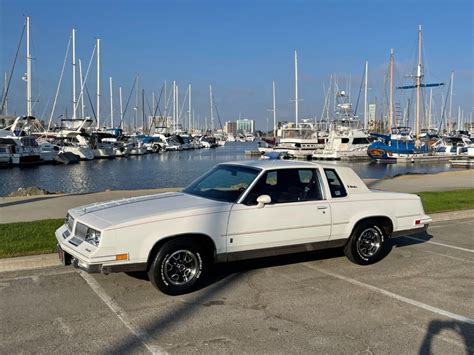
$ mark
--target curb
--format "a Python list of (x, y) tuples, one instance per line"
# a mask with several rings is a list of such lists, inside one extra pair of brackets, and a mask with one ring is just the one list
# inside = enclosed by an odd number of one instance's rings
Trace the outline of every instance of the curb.
[(57, 253), (51, 254), (45, 254), (29, 256), (16, 257), (10, 258), (0, 259), (0, 273), (5, 272), (25, 270), (35, 269), (39, 268), (43, 268), (61, 265)]
[(432, 219), (432, 223), (433, 223), (452, 220), (465, 219), (469, 218), (474, 219), (474, 209), (470, 209), (466, 210), (461, 210), (448, 212), (434, 213), (429, 215)]
[[(27, 270), (57, 266), (61, 265), (57, 253), (47, 254), (28, 256), (0, 259), (0, 273), (5, 272)], [(429, 216), (432, 218), (432, 223), (470, 218), (474, 220), (474, 209), (467, 210), (463, 210), (438, 213), (434, 213)]]

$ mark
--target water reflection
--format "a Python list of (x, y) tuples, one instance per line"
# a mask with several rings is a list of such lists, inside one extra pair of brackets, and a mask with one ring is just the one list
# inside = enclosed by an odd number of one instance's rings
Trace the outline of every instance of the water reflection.
[[(218, 163), (228, 161), (251, 159), (244, 154), (245, 150), (256, 149), (256, 143), (232, 143), (216, 149), (204, 149), (192, 151), (170, 152), (110, 160), (98, 160), (83, 162), (73, 165), (48, 165), (25, 168), (0, 169), (0, 195), (5, 195), (21, 187), (36, 186), (43, 188), (49, 191), (80, 193), (106, 190), (159, 188), (164, 187), (180, 187), (186, 185)], [(379, 164), (371, 162), (348, 163), (362, 178), (380, 178), (409, 173), (434, 173), (443, 171), (452, 170), (449, 164)], [(328, 164), (345, 164), (340, 162), (324, 162)]]

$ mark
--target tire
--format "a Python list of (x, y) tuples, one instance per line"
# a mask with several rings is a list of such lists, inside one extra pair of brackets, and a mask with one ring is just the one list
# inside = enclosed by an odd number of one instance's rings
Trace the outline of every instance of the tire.
[(357, 225), (354, 229), (347, 243), (344, 248), (344, 253), (349, 260), (360, 265), (369, 265), (375, 263), (383, 258), (387, 253), (387, 247), (386, 243), (387, 237), (382, 227), (374, 221), (368, 220)]
[(191, 238), (177, 238), (167, 242), (160, 248), (155, 256), (148, 272), (148, 276), (153, 285), (162, 292), (169, 295), (180, 295), (193, 291), (202, 279), (203, 273), (207, 273), (208, 259), (204, 250)]

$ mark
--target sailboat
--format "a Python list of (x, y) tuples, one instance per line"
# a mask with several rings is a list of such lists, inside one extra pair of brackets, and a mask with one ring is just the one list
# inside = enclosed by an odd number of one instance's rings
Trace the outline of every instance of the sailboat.
[[(277, 144), (273, 147), (259, 147), (258, 150), (268, 156), (288, 156), (301, 159), (308, 159), (316, 149), (320, 148), (324, 145), (324, 141), (319, 136), (315, 124), (311, 121), (307, 119), (299, 120), (299, 116), (298, 81), (298, 59), (296, 49), (294, 52), (294, 72), (295, 78), (294, 82), (295, 86), (295, 122), (290, 122), (282, 126), (280, 131), (281, 133)], [(271, 152), (280, 153), (278, 154), (272, 154)]]
[[(32, 101), (31, 78), (31, 67), (30, 40), (30, 17), (27, 15), (25, 24), (26, 28), (26, 73), (24, 79), (26, 82), (26, 96), (27, 112), (26, 116), (17, 117), (12, 125), (6, 129), (0, 129), (0, 144), (4, 149), (4, 155), (9, 155), (3, 159), (7, 158), (10, 165), (32, 164), (37, 164), (42, 162), (40, 153), (40, 149), (36, 141), (36, 137), (30, 135), (33, 127), (30, 122), (34, 121), (36, 124), (40, 124), (38, 120), (32, 116)], [(45, 158), (50, 157), (45, 155)]]
[(422, 29), (419, 25), (418, 36), (418, 63), (416, 69), (416, 74), (414, 75), (415, 85), (401, 86), (396, 89), (416, 89), (416, 107), (415, 132), (413, 133), (409, 127), (403, 126), (398, 127), (393, 125), (393, 50), (391, 50), (390, 61), (390, 92), (389, 115), (389, 134), (371, 134), (380, 139), (372, 143), (368, 148), (367, 153), (370, 158), (379, 161), (389, 161), (396, 162), (398, 158), (412, 158), (416, 155), (426, 155), (429, 150), (429, 146), (420, 140), (420, 115), (421, 87), (432, 87), (444, 85), (443, 83), (427, 84), (422, 83), (424, 75), (423, 71), (422, 52)]

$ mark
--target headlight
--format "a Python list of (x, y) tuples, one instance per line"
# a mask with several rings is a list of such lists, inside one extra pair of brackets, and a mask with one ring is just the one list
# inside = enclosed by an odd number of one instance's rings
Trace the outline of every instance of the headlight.
[(69, 229), (72, 233), (74, 223), (74, 219), (68, 212), (66, 216), (64, 222), (65, 224)]
[(95, 246), (98, 246), (101, 236), (101, 232), (93, 229), (92, 228), (88, 228), (86, 233), (85, 240), (87, 242)]

